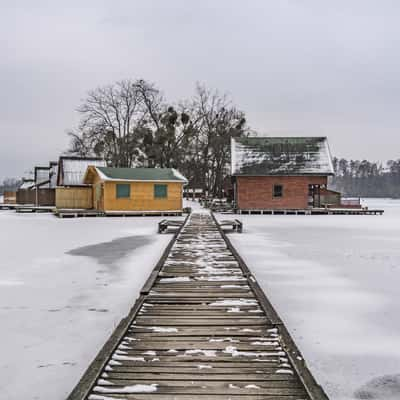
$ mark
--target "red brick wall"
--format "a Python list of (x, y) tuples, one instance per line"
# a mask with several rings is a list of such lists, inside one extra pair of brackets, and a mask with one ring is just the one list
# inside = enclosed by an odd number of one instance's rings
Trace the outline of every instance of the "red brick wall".
[[(305, 176), (263, 176), (261, 177), (237, 177), (236, 183), (237, 187), (237, 207), (240, 209), (303, 209), (308, 207), (308, 184), (327, 184), (327, 177)], [(274, 185), (283, 185), (283, 196), (277, 198), (273, 197), (273, 189)]]

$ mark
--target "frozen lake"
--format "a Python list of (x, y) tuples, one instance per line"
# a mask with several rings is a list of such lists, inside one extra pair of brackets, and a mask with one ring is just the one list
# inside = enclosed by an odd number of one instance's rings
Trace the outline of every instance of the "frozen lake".
[(372, 208), (384, 208), (386, 213), (382, 216), (239, 216), (244, 225), (244, 233), (231, 235), (232, 242), (246, 261), (287, 326), (304, 355), (311, 370), (333, 400), (366, 399), (399, 400), (400, 393), (400, 201), (368, 199), (366, 203)]
[[(369, 207), (383, 207), (386, 211), (383, 216), (239, 216), (244, 223), (244, 233), (230, 236), (290, 330), (317, 379), (325, 388), (332, 400), (376, 399), (395, 400), (400, 398), (400, 307), (399, 303), (400, 271), (400, 201), (382, 200), (368, 200)], [(122, 317), (126, 315), (144, 282), (170, 239), (171, 235), (156, 235), (158, 218), (93, 218), (60, 220), (49, 215), (22, 215), (3, 210), (0, 214), (0, 306), (1, 330), (0, 385), (4, 399), (62, 400), (68, 394)]]
[(126, 316), (140, 290), (170, 239), (172, 235), (157, 235), (157, 223), (161, 218), (152, 217), (138, 218), (105, 218), (59, 219), (49, 215), (23, 215), (10, 211), (0, 211), (0, 317), (1, 321), (0, 340), (0, 398), (6, 400), (34, 399), (39, 400), (62, 400), (67, 396), (121, 319)]

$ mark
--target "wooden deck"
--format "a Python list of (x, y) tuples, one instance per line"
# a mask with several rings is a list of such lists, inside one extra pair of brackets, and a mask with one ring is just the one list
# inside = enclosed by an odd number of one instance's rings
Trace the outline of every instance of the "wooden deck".
[(17, 205), (14, 210), (18, 213), (50, 213), (54, 211), (55, 210), (55, 206), (41, 206), (23, 205)]
[(119, 211), (105, 211), (104, 214), (106, 216), (121, 216), (125, 217), (134, 216), (182, 216), (182, 210), (178, 210), (152, 211), (153, 210), (145, 211), (136, 211), (123, 210)]
[(70, 395), (68, 400), (88, 399), (93, 400), (129, 399), (190, 400), (264, 399), (275, 400), (323, 400), (327, 398), (308, 370), (302, 357), (283, 324), (246, 266), (212, 216), (207, 213), (194, 213), (174, 237), (143, 288), (140, 296), (127, 318), (122, 321)]
[(55, 207), (53, 206), (37, 206), (33, 204), (4, 204), (0, 203), (0, 210), (14, 210), (18, 213), (29, 213), (42, 212), (49, 213), (54, 211)]
[(341, 208), (312, 208), (308, 209), (240, 209), (235, 212), (239, 214), (258, 215), (381, 215), (385, 212), (381, 209), (363, 209)]
[(104, 213), (93, 209), (65, 209), (57, 208), (54, 212), (55, 215), (60, 218), (69, 218), (88, 217), (93, 217), (104, 216)]
[(16, 206), (16, 204), (0, 203), (0, 210), (15, 210)]
[(57, 217), (61, 218), (96, 217), (120, 217), (157, 216), (181, 216), (183, 211), (135, 211), (137, 212), (126, 211), (106, 212), (93, 209), (56, 209), (54, 213)]

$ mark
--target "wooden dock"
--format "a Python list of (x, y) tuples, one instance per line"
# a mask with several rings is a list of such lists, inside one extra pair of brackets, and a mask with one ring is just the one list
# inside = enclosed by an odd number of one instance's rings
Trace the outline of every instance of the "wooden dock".
[(256, 215), (382, 215), (385, 211), (381, 209), (368, 209), (346, 208), (311, 208), (307, 209), (240, 209), (235, 212), (239, 214)]
[(60, 218), (69, 218), (92, 217), (127, 217), (150, 216), (182, 216), (182, 211), (134, 211), (136, 212), (128, 211), (120, 211), (106, 212), (98, 210), (92, 209), (56, 209), (54, 212), (55, 215)]
[(54, 206), (43, 206), (25, 205), (17, 205), (14, 210), (18, 213), (50, 213), (54, 212), (55, 208)]
[(16, 204), (0, 203), (0, 210), (15, 210), (16, 206)]
[(0, 210), (14, 210), (18, 213), (31, 213), (42, 212), (49, 213), (54, 211), (55, 207), (53, 206), (37, 206), (33, 204), (4, 204), (0, 203)]
[(55, 215), (60, 218), (69, 218), (88, 217), (95, 217), (104, 216), (103, 212), (91, 209), (64, 209), (58, 208), (54, 211), (54, 215)]
[(139, 297), (127, 318), (122, 321), (70, 395), (67, 400), (122, 400), (174, 400), (225, 400), (232, 399), (261, 400), (326, 400), (327, 396), (311, 375), (304, 360), (285, 327), (247, 267), (210, 213), (194, 213), (176, 234), (144, 286)]

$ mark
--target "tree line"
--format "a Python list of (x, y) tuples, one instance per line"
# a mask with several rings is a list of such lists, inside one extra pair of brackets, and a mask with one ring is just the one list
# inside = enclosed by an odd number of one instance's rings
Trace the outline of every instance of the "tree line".
[[(253, 134), (247, 123), (245, 113), (234, 105), (229, 96), (216, 90), (212, 90), (201, 84), (197, 84), (193, 96), (173, 104), (167, 100), (160, 89), (150, 82), (140, 79), (119, 81), (90, 91), (77, 110), (81, 117), (78, 125), (75, 129), (68, 132), (71, 142), (67, 153), (82, 156), (97, 156), (106, 160), (110, 166), (119, 167), (151, 166), (177, 169), (189, 179), (189, 188), (201, 188), (214, 197), (220, 197), (223, 192), (225, 179), (230, 175), (230, 138), (241, 137)], [(348, 196), (373, 197), (400, 197), (400, 160), (391, 160), (384, 164), (362, 160), (350, 160), (334, 157), (333, 163), (336, 176), (331, 178), (330, 186)], [(15, 179), (7, 179), (0, 186), (0, 194), (5, 190), (14, 190), (21, 182)]]
[(223, 190), (225, 177), (229, 175), (230, 147), (230, 137), (248, 136), (250, 132), (244, 112), (237, 108), (226, 94), (221, 94), (216, 90), (211, 90), (204, 85), (197, 84), (193, 96), (174, 104), (169, 103), (160, 90), (153, 84), (143, 80), (124, 80), (90, 91), (77, 110), (81, 117), (78, 127), (69, 133), (71, 140), (70, 153), (82, 156), (94, 155), (106, 159), (110, 166), (117, 167), (151, 166), (155, 167), (176, 168), (189, 180), (189, 187), (203, 189), (213, 196), (221, 196)]
[(344, 196), (361, 197), (385, 197), (400, 198), (400, 159), (396, 160), (389, 160), (384, 164), (377, 162), (371, 162), (367, 160), (348, 160), (344, 158), (340, 158), (333, 157), (333, 164), (335, 172), (335, 176), (331, 180), (331, 187), (336, 190), (340, 191)]
[(0, 182), (0, 194), (2, 194), (6, 191), (16, 191), (19, 186), (20, 186), (22, 182), (20, 179), (12, 178), (5, 178), (1, 184)]

